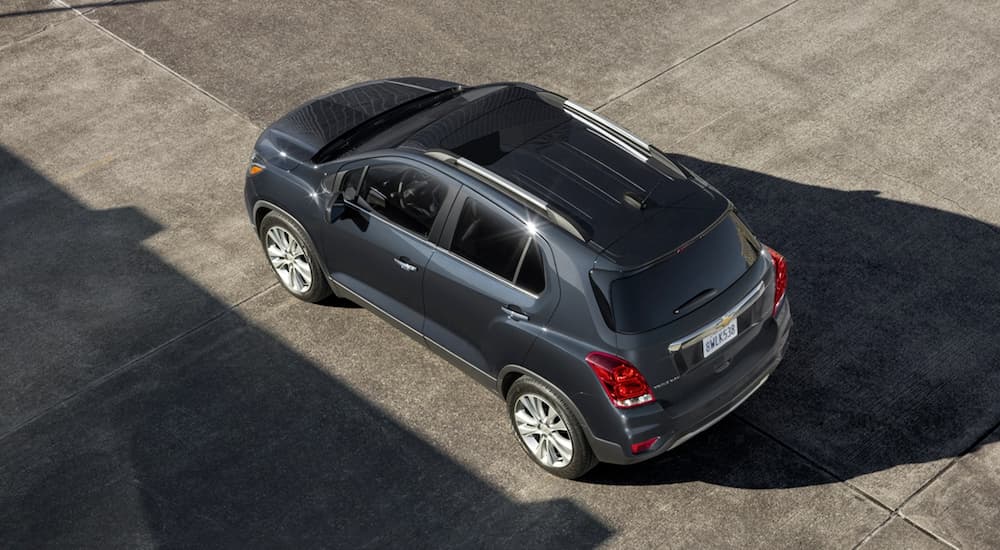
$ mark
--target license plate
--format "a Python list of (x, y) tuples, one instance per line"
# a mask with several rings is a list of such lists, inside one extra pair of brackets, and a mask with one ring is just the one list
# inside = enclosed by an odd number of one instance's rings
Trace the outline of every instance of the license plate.
[(703, 356), (708, 357), (728, 342), (736, 337), (738, 333), (738, 324), (737, 319), (733, 319), (728, 323), (714, 333), (703, 339)]

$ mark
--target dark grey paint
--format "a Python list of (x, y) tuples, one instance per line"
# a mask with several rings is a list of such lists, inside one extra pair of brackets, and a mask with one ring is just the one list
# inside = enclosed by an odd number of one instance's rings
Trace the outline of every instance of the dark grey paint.
[[(280, 208), (296, 219), (321, 251), (321, 261), (336, 293), (366, 305), (502, 395), (514, 377), (528, 373), (548, 381), (567, 397), (586, 424), (586, 433), (600, 461), (629, 464), (661, 454), (679, 439), (717, 419), (768, 376), (783, 356), (791, 323), (787, 300), (772, 318), (773, 268), (765, 258), (747, 263), (739, 245), (723, 246), (719, 254), (685, 254), (675, 248), (691, 246), (729, 215), (732, 207), (723, 196), (696, 177), (665, 176), (646, 195), (654, 205), (641, 211), (621, 200), (606, 220), (600, 216), (607, 206), (588, 202), (564, 180), (559, 198), (565, 209), (586, 212), (595, 236), (622, 224), (628, 229), (606, 243), (582, 242), (490, 186), (426, 155), (399, 127), (436, 148), (475, 121), (479, 134), (511, 130), (501, 110), (483, 120), (482, 102), (504, 105), (490, 88), (468, 102), (460, 96), (438, 110), (452, 121), (449, 134), (428, 121), (420, 132), (405, 121), (378, 134), (377, 143), (404, 142), (408, 145), (372, 150), (362, 146), (336, 160), (315, 166), (306, 159), (343, 128), (363, 125), (365, 120), (323, 124), (323, 130), (292, 139), (302, 146), (299, 159), (286, 150), (281, 162), (246, 180), (246, 200), (255, 224), (269, 208)], [(546, 289), (538, 296), (520, 290), (449, 252), (448, 247), (462, 200), (469, 195), (481, 196), (507, 215), (536, 227), (546, 270)], [(436, 172), (453, 186), (427, 240), (349, 202), (338, 191), (338, 173), (389, 158)], [(695, 279), (714, 272), (723, 276), (704, 279), (715, 286), (712, 297), (660, 327), (635, 334), (615, 330), (600, 308), (599, 294), (607, 296), (612, 283), (664, 258), (670, 258), (671, 266)], [(592, 351), (606, 351), (626, 358), (639, 368), (655, 391), (656, 403), (622, 411), (612, 406), (584, 359)], [(667, 346), (718, 319), (763, 281), (767, 287), (740, 318), (740, 336), (705, 361), (693, 344), (671, 354)], [(662, 439), (651, 452), (633, 457), (629, 445), (657, 435)], [(384, 80), (325, 97), (367, 97), (366, 86), (384, 90)], [(523, 147), (528, 131), (519, 126), (516, 151), (522, 158), (538, 148)], [(264, 131), (257, 148), (274, 146), (272, 127)], [(520, 96), (540, 93), (535, 87), (517, 85), (511, 93)], [(516, 309), (527, 317), (513, 318), (500, 308)], [(403, 271), (395, 260), (402, 258), (416, 269)], [(278, 123), (282, 132), (292, 131), (285, 117)], [(732, 271), (732, 265), (748, 265), (742, 273)], [(576, 185), (593, 185), (584, 174)], [(384, 112), (388, 101), (368, 110)], [(548, 140), (559, 139), (559, 132), (546, 134)], [(685, 291), (703, 287), (693, 282)], [(676, 301), (678, 306), (696, 294)]]

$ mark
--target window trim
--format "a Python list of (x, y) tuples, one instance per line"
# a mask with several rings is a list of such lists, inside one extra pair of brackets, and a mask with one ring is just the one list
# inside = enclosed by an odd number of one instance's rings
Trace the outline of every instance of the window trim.
[(439, 248), (438, 243), (450, 218), (452, 208), (465, 185), (457, 179), (433, 166), (404, 157), (388, 156), (378, 156), (352, 162), (344, 166), (338, 171), (334, 185), (334, 194), (341, 194), (343, 181), (347, 173), (359, 169), (363, 170), (361, 182), (363, 186), (369, 170), (372, 166), (388, 164), (405, 165), (415, 169), (424, 171), (433, 176), (438, 176), (448, 189), (448, 193), (441, 205), (439, 212), (427, 235), (421, 235), (401, 225), (372, 209), (367, 209), (360, 205), (352, 202), (343, 201), (345, 207), (354, 209), (360, 213), (374, 217), (388, 225), (392, 228), (412, 237), (419, 239)]
[[(502, 207), (492, 200), (467, 186), (463, 188), (453, 203), (447, 224), (444, 226), (440, 241), (437, 246), (440, 250), (485, 274), (535, 299), (539, 298), (545, 294), (548, 289), (548, 284), (551, 279), (545, 253), (542, 245), (537, 247), (541, 260), (543, 279), (543, 288), (541, 293), (534, 293), (514, 283), (520, 273), (521, 265), (532, 242), (536, 239), (545, 242), (539, 234), (531, 234), (528, 230), (526, 221)], [(462, 210), (469, 199), (479, 199), (484, 207), (493, 209), (501, 215), (506, 216), (513, 220), (515, 224), (521, 226), (528, 237), (525, 242), (515, 273), (514, 280), (509, 280), (458, 254), (450, 249)]]

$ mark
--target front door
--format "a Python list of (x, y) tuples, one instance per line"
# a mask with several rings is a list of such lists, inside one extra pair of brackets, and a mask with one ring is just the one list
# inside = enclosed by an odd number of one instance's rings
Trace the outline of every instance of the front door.
[(430, 239), (440, 227), (460, 185), (446, 176), (418, 163), (404, 159), (381, 160), (349, 166), (340, 179), (340, 191), (346, 198), (343, 206), (327, 227), (323, 238), (324, 256), (330, 276), (338, 283), (370, 303), (392, 318), (417, 332), (421, 331), (424, 314), (422, 283), (427, 265), (435, 250)]

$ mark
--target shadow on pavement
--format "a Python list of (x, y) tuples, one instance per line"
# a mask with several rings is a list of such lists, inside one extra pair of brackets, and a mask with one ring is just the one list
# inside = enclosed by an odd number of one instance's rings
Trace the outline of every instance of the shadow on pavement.
[[(611, 534), (609, 529), (567, 499), (527, 504), (515, 502), (439, 451), (283, 343), (231, 311), (64, 404), (0, 438), (0, 547), (358, 547), (479, 547), (484, 545), (594, 547)], [(114, 362), (135, 352), (135, 339), (166, 328), (160, 325), (164, 310), (149, 305), (155, 296), (177, 297), (179, 309), (213, 300), (209, 294), (146, 250), (140, 242), (161, 229), (138, 210), (91, 211), (1, 146), (0, 277), (5, 314), (0, 357), (5, 394), (19, 401), (10, 410), (38, 407), (37, 398), (57, 402), (83, 385), (76, 362), (89, 374), (89, 363)], [(80, 361), (62, 347), (100, 348)], [(51, 365), (50, 355), (71, 357), (66, 364)], [(26, 398), (44, 387), (43, 396)]]
[[(789, 297), (795, 322), (789, 352), (769, 382), (732, 418), (664, 457), (630, 468), (601, 467), (588, 478), (595, 483), (649, 484), (696, 480), (749, 488), (782, 488), (830, 482), (831, 478), (819, 471), (743, 456), (750, 450), (740, 447), (744, 421), (765, 431), (846, 479), (909, 464), (919, 464), (960, 455), (1000, 422), (1000, 368), (1000, 338), (996, 338), (996, 316), (1000, 309), (1000, 229), (962, 215), (882, 198), (877, 191), (838, 191), (693, 158), (679, 159), (730, 197), (758, 235), (785, 255), (789, 263)], [(750, 468), (732, 468), (734, 460)]]

